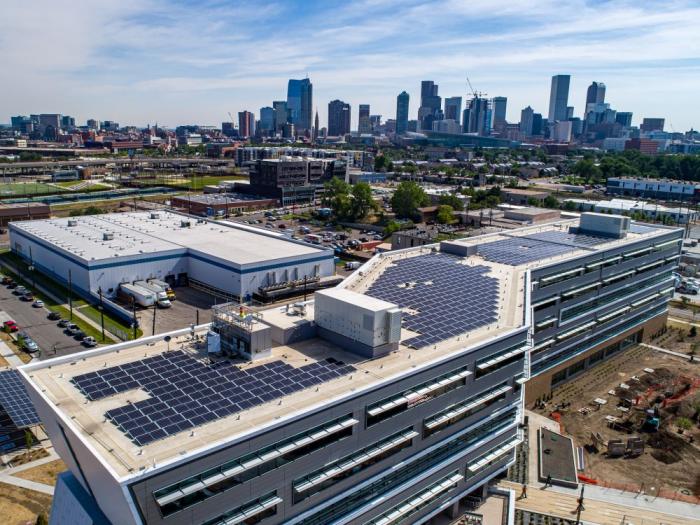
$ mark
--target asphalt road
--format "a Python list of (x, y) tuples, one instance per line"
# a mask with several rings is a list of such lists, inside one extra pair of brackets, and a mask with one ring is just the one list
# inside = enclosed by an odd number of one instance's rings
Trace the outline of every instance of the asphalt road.
[(0, 310), (4, 311), (10, 318), (16, 322), (21, 330), (25, 330), (37, 344), (41, 350), (40, 354), (35, 354), (35, 358), (42, 359), (47, 359), (52, 357), (71, 354), (86, 349), (78, 341), (63, 333), (63, 329), (57, 326), (57, 321), (52, 321), (47, 318), (49, 312), (44, 308), (34, 308), (31, 302), (22, 301), (3, 285), (0, 285)]

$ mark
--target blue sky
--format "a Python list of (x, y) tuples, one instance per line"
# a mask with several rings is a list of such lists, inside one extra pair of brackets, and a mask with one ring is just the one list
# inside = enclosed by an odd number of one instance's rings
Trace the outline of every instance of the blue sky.
[(679, 131), (700, 126), (700, 2), (682, 1), (451, 0), (259, 1), (208, 1), (122, 0), (110, 3), (79, 0), (3, 0), (0, 10), (1, 86), (0, 123), (17, 114), (56, 112), (73, 115), (82, 123), (88, 118), (117, 120), (121, 123), (175, 125), (187, 123), (218, 124), (245, 108), (258, 115), (260, 107), (286, 97), (286, 79), (310, 77), (314, 85), (314, 103), (325, 126), (328, 101), (338, 97), (353, 105), (352, 126), (356, 128), (358, 104), (370, 103), (373, 112), (393, 119), (396, 95), (404, 89), (411, 95), (410, 116), (416, 118), (421, 79), (431, 79), (440, 85), (440, 96), (466, 96), (466, 75), (477, 90), (508, 97), (508, 121), (519, 121), (520, 110), (528, 105), (546, 115), (551, 75), (572, 74), (570, 104), (581, 114), (587, 85), (593, 80), (607, 83), (607, 100), (616, 110), (633, 112), (635, 125), (643, 116), (666, 117), (667, 129)]

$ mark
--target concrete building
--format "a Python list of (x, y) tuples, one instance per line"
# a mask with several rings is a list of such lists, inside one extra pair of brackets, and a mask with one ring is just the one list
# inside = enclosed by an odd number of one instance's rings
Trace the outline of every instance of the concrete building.
[(358, 125), (358, 133), (363, 134), (368, 134), (372, 132), (372, 127), (370, 119), (370, 104), (359, 104)]
[(215, 222), (161, 210), (152, 212), (108, 214), (72, 218), (16, 222), (10, 223), (10, 246), (12, 251), (58, 282), (66, 285), (71, 278), (73, 290), (85, 298), (94, 299), (100, 288), (107, 299), (115, 296), (120, 283), (153, 278), (181, 285), (196, 283), (223, 296), (244, 297), (258, 293), (260, 287), (304, 277), (321, 277), (334, 275), (333, 252), (289, 239), (280, 234), (235, 223)]
[(570, 75), (556, 75), (552, 77), (550, 95), (548, 119), (550, 123), (557, 121), (563, 121), (567, 120), (568, 95), (570, 82)]
[(343, 136), (350, 133), (351, 125), (351, 109), (350, 105), (342, 101), (335, 99), (328, 104), (328, 136)]
[(549, 192), (540, 190), (533, 190), (521, 188), (502, 188), (501, 193), (503, 198), (507, 203), (519, 205), (528, 205), (530, 199), (534, 199), (538, 201), (543, 201), (549, 194)]
[(396, 124), (396, 135), (404, 135), (408, 130), (409, 104), (409, 94), (403, 90), (397, 97)]
[[(440, 513), (456, 520), (461, 499), (483, 491), (489, 480), (504, 473), (515, 460), (523, 403), (530, 403), (550, 389), (655, 332), (664, 324), (681, 238), (681, 230), (633, 223), (622, 217), (586, 214), (576, 219), (377, 255), (335, 289), (317, 293), (313, 302), (252, 312), (225, 304), (214, 310), (212, 324), (28, 365), (19, 370), (52, 443), (84, 490), (110, 522), (124, 524), (253, 523), (323, 525), (331, 523), (423, 523)], [(67, 505), (82, 505), (76, 497), (54, 503), (61, 517)]]
[(676, 201), (697, 201), (700, 197), (700, 183), (663, 179), (652, 179), (620, 177), (611, 177), (607, 179), (607, 192), (611, 194), (632, 197), (639, 197), (643, 198)]
[(551, 139), (557, 142), (564, 143), (571, 142), (572, 134), (572, 122), (567, 120), (568, 121), (556, 121), (553, 126)]
[(178, 208), (191, 215), (208, 216), (226, 216), (237, 213), (274, 207), (280, 202), (276, 199), (266, 198), (238, 193), (223, 192), (221, 193), (207, 193), (199, 195), (176, 196), (171, 199), (171, 204), (174, 208)]
[(644, 133), (649, 133), (655, 131), (663, 131), (665, 123), (665, 118), (644, 118), (640, 127), (640, 131)]
[(239, 136), (242, 138), (247, 138), (251, 137), (255, 135), (255, 117), (253, 113), (248, 111), (238, 112), (239, 128)]
[(19, 203), (15, 204), (7, 203), (0, 203), (0, 226), (5, 227), (11, 222), (16, 221), (43, 219), (49, 218), (51, 211), (49, 205), (41, 202), (30, 202), (26, 203)]
[(625, 144), (625, 150), (636, 150), (648, 155), (656, 155), (659, 151), (660, 143), (655, 140), (640, 138), (630, 138)]
[(641, 200), (639, 201), (627, 199), (613, 199), (600, 201), (583, 199), (567, 199), (567, 202), (572, 202), (578, 211), (592, 211), (600, 213), (605, 213), (644, 217), (648, 220), (661, 220), (665, 218), (672, 223), (677, 224), (687, 224), (696, 221), (699, 215), (697, 211), (683, 207), (669, 207), (656, 203)]
[(493, 98), (492, 101), (493, 114), (492, 115), (492, 128), (500, 132), (504, 130), (507, 123), (506, 119), (507, 101), (507, 97), (499, 96)]

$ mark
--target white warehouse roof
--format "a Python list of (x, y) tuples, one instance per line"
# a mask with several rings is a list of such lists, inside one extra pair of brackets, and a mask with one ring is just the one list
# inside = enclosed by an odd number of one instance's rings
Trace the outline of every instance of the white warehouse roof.
[(155, 212), (118, 213), (68, 218), (13, 222), (10, 227), (11, 233), (17, 235), (28, 234), (32, 238), (68, 253), (75, 259), (91, 264), (120, 257), (132, 257), (141, 255), (192, 250), (239, 265), (245, 265), (290, 258), (302, 258), (325, 255), (332, 256), (331, 252), (305, 243), (292, 240), (258, 229), (240, 227), (234, 223), (198, 219), (177, 213), (162, 210)]

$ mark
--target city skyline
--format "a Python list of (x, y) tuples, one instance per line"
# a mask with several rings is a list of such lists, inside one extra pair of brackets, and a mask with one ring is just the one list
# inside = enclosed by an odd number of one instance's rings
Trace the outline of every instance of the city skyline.
[[(0, 28), (0, 49), (7, 61), (2, 74), (5, 96), (0, 103), (0, 122), (7, 123), (13, 114), (58, 113), (74, 115), (79, 123), (92, 118), (142, 126), (156, 123), (170, 127), (191, 123), (220, 125), (230, 112), (252, 111), (259, 119), (259, 109), (285, 97), (288, 79), (309, 77), (314, 84), (313, 107), (324, 124), (328, 102), (337, 98), (349, 103), (355, 114), (360, 104), (370, 104), (372, 113), (395, 119), (396, 96), (405, 90), (412, 100), (408, 118), (416, 119), (422, 79), (434, 79), (443, 98), (468, 95), (467, 74), (477, 90), (508, 98), (507, 121), (518, 122), (520, 111), (527, 106), (547, 115), (551, 76), (559, 74), (571, 75), (569, 102), (580, 117), (589, 84), (597, 80), (607, 85), (607, 99), (613, 106), (633, 113), (635, 126), (645, 117), (665, 117), (670, 129), (681, 131), (698, 126), (700, 115), (692, 96), (700, 87), (700, 43), (692, 23), (700, 16), (700, 8), (690, 2), (648, 6), (629, 3), (567, 2), (564, 6), (551, 2), (480, 3), (465, 5), (455, 2), (408, 2), (398, 9), (390, 2), (367, 1), (348, 7), (323, 8), (322, 4), (238, 4), (234, 7), (214, 2), (194, 6), (187, 2), (168, 4), (157, 1), (148, 3), (126, 2), (116, 6), (54, 2), (30, 9), (18, 2), (5, 3)], [(441, 37), (427, 42), (396, 38), (409, 26), (425, 31), (440, 31)], [(295, 24), (297, 37), (275, 32), (280, 20)], [(263, 41), (254, 35), (263, 33), (273, 35)], [(313, 28), (314, 39), (303, 36)], [(353, 113), (353, 130), (358, 116)]]

